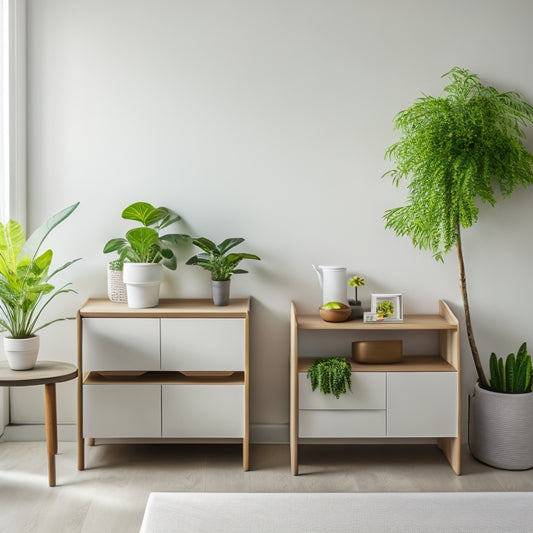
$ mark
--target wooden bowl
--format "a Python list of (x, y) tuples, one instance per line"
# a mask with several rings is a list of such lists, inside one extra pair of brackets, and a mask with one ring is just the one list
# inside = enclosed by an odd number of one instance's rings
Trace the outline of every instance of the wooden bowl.
[(319, 312), (320, 316), (324, 321), (331, 322), (343, 322), (349, 319), (352, 311), (350, 307), (347, 306), (339, 309), (325, 309), (319, 308)]

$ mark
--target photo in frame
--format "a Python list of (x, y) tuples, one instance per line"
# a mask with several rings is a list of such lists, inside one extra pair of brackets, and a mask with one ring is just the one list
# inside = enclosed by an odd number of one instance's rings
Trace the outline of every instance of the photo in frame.
[(375, 316), (375, 322), (403, 322), (403, 298), (402, 294), (395, 293), (397, 294), (371, 294), (371, 309), (370, 313)]

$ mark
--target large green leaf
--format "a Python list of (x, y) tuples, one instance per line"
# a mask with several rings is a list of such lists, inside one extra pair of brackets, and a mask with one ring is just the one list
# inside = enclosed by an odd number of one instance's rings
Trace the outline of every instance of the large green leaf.
[(140, 222), (145, 226), (150, 226), (165, 218), (168, 214), (168, 209), (161, 207), (157, 208), (146, 202), (136, 202), (123, 210), (122, 214), (122, 218)]
[(155, 245), (159, 239), (157, 231), (152, 228), (145, 227), (130, 229), (126, 234), (126, 238), (134, 250), (140, 257), (140, 262), (151, 262), (151, 247)]

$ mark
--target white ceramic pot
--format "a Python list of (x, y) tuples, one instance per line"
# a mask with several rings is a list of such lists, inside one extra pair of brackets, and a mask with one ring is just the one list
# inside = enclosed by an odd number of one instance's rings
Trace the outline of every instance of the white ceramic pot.
[(215, 306), (225, 306), (229, 305), (230, 287), (230, 280), (218, 281), (212, 279), (212, 290), (213, 302)]
[(469, 442), (471, 453), (476, 459), (493, 467), (510, 470), (525, 470), (533, 467), (533, 392), (520, 394), (511, 394), (488, 391), (476, 384), (474, 394), (470, 396), (469, 415)]
[(123, 280), (127, 289), (127, 300), (129, 308), (145, 308), (158, 306), (159, 301), (159, 292), (160, 286), (163, 276), (163, 268), (162, 264), (154, 263), (124, 263)]
[(34, 368), (37, 358), (39, 350), (40, 339), (38, 335), (31, 336), (33, 337), (19, 339), (19, 338), (4, 337), (3, 341), (5, 354), (9, 365), (12, 370), (29, 370)]

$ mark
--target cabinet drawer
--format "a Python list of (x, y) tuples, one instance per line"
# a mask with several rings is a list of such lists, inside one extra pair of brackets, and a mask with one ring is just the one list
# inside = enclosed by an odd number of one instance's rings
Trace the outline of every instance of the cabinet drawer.
[(118, 385), (113, 384), (105, 385), (83, 385), (83, 437), (96, 438), (161, 437), (161, 385), (135, 385), (130, 383)]
[(163, 370), (208, 371), (241, 371), (245, 369), (245, 346), (246, 340), (244, 319), (225, 319), (211, 318), (207, 319), (185, 318), (181, 319), (161, 319), (161, 362)]
[(352, 373), (352, 390), (342, 395), (337, 399), (334, 395), (330, 394), (325, 395), (318, 389), (312, 390), (311, 383), (304, 372), (299, 373), (299, 409), (386, 409), (386, 373), (380, 372), (356, 373)]
[(388, 412), (388, 436), (397, 437), (456, 437), (458, 433), (458, 374), (454, 372), (415, 372), (407, 373), (389, 373), (388, 380), (387, 408)]
[(242, 438), (244, 434), (245, 402), (244, 385), (162, 385), (162, 437), (201, 438)]
[(100, 370), (105, 371), (132, 370), (160, 370), (160, 340), (159, 319), (127, 318), (83, 318), (83, 371)]
[(334, 438), (367, 437), (384, 437), (386, 434), (386, 414), (385, 410), (303, 410), (299, 412), (299, 437)]

